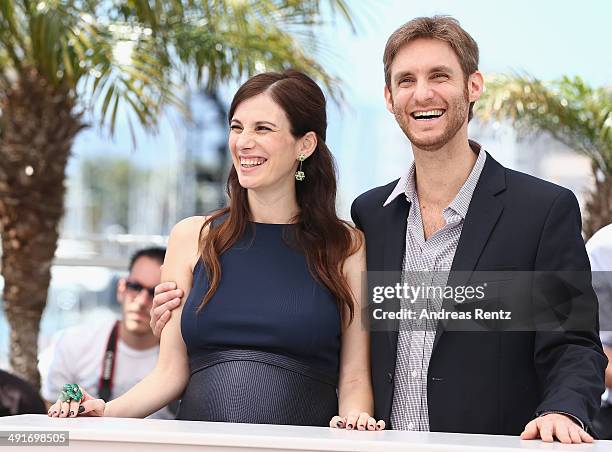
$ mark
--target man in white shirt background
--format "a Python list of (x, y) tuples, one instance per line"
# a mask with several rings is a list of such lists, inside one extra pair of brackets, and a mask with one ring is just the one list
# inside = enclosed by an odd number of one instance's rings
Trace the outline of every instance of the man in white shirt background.
[(593, 278), (593, 287), (597, 295), (599, 303), (600, 336), (604, 351), (609, 360), (605, 373), (605, 379), (606, 391), (602, 397), (602, 406), (599, 414), (595, 419), (594, 423), (601, 439), (612, 439), (612, 363), (612, 326), (612, 223), (597, 231), (586, 244), (586, 249), (590, 260)]
[[(160, 282), (161, 270), (165, 254), (165, 248), (152, 247), (139, 250), (130, 258), (129, 275), (119, 281), (117, 289), (117, 300), (121, 307), (121, 318), (94, 322), (88, 321), (62, 331), (57, 339), (40, 357), (39, 368), (41, 375), (41, 394), (49, 405), (55, 403), (65, 383), (77, 383), (89, 393), (107, 401), (119, 397), (142, 379), (155, 367), (159, 351), (159, 340), (153, 333), (150, 327), (150, 312), (154, 288)], [(171, 419), (175, 417), (167, 407), (149, 416), (153, 418)], [(68, 416), (75, 417), (78, 413), (69, 413)]]

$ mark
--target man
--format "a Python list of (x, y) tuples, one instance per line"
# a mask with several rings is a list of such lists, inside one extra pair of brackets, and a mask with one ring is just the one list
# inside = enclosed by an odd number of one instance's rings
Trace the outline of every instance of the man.
[[(612, 359), (612, 224), (608, 224), (596, 232), (587, 242), (586, 247), (593, 272), (593, 285), (598, 297), (601, 329), (600, 336), (607, 359)], [(605, 383), (607, 391), (599, 413), (595, 419), (594, 426), (601, 439), (612, 439), (612, 364), (609, 364), (605, 372)]]
[[(415, 272), (457, 270), (588, 271), (589, 266), (581, 236), (579, 207), (571, 191), (502, 167), (476, 143), (467, 141), (467, 129), (472, 107), (483, 91), (483, 78), (478, 69), (478, 47), (472, 38), (451, 17), (415, 18), (392, 34), (384, 52), (386, 106), (411, 142), (415, 163), (404, 178), (361, 195), (352, 205), (353, 222), (366, 233), (368, 270)], [(596, 333), (445, 331), (439, 323), (433, 331), (409, 327), (396, 331), (372, 333), (372, 367), (377, 417), (390, 421), (392, 428), (473, 433), (519, 434), (526, 439), (541, 437), (544, 441), (580, 442), (593, 440), (584, 430), (590, 429), (602, 388), (605, 359)]]
[[(483, 78), (478, 69), (478, 47), (453, 18), (439, 17), (413, 19), (392, 34), (384, 51), (386, 105), (412, 144), (415, 164), (401, 179), (358, 196), (352, 207), (353, 222), (365, 233), (368, 271), (412, 273), (487, 270), (556, 271), (565, 270), (590, 271), (581, 232), (579, 207), (571, 191), (502, 167), (476, 143), (467, 140), (467, 127), (473, 104), (483, 92)], [(373, 331), (371, 337), (372, 375), (375, 399), (375, 417), (384, 420), (392, 429), (518, 435), (525, 439), (559, 440), (566, 443), (592, 442), (589, 433), (603, 387), (603, 370), (607, 363), (594, 327), (585, 332), (522, 331), (518, 332), (445, 330), (443, 323), (428, 323), (425, 329), (408, 320), (390, 331)], [(158, 286), (152, 317), (156, 333), (165, 324), (180, 295), (170, 283)]]
[[(39, 364), (42, 380), (41, 393), (50, 405), (56, 402), (64, 384), (69, 383), (78, 383), (89, 393), (105, 400), (112, 400), (126, 392), (155, 368), (159, 351), (159, 341), (149, 326), (151, 305), (154, 287), (160, 283), (161, 269), (165, 255), (165, 248), (153, 247), (137, 251), (131, 258), (129, 266), (129, 276), (118, 281), (117, 298), (122, 310), (121, 319), (94, 323), (85, 323), (68, 329), (59, 336), (54, 346), (44, 352)], [(174, 417), (168, 409), (164, 408), (149, 417), (155, 418), (170, 419)], [(78, 413), (69, 413), (70, 418)]]

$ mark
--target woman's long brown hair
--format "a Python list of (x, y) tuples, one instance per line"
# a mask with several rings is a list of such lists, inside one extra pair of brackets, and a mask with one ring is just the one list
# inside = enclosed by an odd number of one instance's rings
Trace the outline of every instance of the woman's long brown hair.
[[(317, 147), (311, 156), (303, 162), (303, 170), (307, 176), (303, 181), (296, 182), (296, 194), (299, 212), (293, 220), (296, 224), (291, 243), (305, 254), (310, 273), (336, 297), (341, 314), (346, 309), (349, 314), (348, 321), (352, 320), (355, 308), (352, 293), (343, 272), (343, 265), (346, 259), (357, 251), (361, 245), (360, 235), (354, 233), (350, 225), (337, 217), (335, 208), (336, 198), (336, 169), (334, 159), (325, 143), (327, 122), (326, 115), (326, 102), (323, 92), (313, 80), (299, 71), (288, 70), (281, 73), (271, 72), (259, 74), (251, 78), (239, 88), (232, 101), (228, 115), (230, 122), (237, 107), (241, 102), (265, 92), (284, 110), (290, 122), (292, 135), (297, 139), (312, 131), (317, 134)], [(221, 269), (219, 256), (232, 247), (245, 234), (250, 215), (246, 189), (240, 185), (236, 169), (232, 166), (226, 188), (229, 199), (229, 206), (217, 211), (205, 221), (200, 234), (200, 253), (208, 276), (209, 288), (197, 311), (198, 313), (212, 297), (217, 289), (221, 278)]]

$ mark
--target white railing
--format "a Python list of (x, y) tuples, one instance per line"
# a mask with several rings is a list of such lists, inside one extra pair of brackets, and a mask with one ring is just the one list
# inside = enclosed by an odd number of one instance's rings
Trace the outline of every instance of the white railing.
[(368, 432), (342, 430), (318, 427), (218, 423), (188, 421), (112, 418), (50, 418), (45, 415), (23, 415), (0, 418), (0, 442), (11, 432), (58, 431), (68, 431), (70, 451), (187, 451), (259, 452), (270, 451), (322, 451), (329, 452), (334, 451), (423, 452), (506, 452), (532, 450), (554, 450), (608, 452), (612, 451), (612, 441), (598, 441), (590, 445), (576, 445), (548, 444), (537, 440), (523, 441), (513, 436), (473, 435), (464, 434), (387, 431)]

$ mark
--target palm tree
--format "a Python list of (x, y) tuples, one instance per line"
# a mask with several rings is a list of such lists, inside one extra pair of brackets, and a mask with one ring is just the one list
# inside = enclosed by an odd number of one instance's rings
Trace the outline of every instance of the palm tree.
[(333, 93), (338, 93), (338, 82), (313, 59), (318, 43), (312, 27), (322, 23), (322, 9), (338, 14), (352, 26), (351, 16), (344, 0), (119, 0), (0, 0), (0, 233), (2, 237), (2, 271), (5, 281), (3, 296), (6, 314), (10, 327), (10, 364), (14, 372), (39, 387), (39, 377), (36, 367), (39, 324), (45, 304), (63, 207), (65, 170), (75, 136), (86, 126), (86, 114), (95, 117), (112, 133), (119, 109), (126, 112), (131, 129), (135, 120), (147, 129), (154, 130), (164, 105), (182, 106), (177, 93), (181, 84), (194, 81), (210, 90), (223, 81), (238, 79), (262, 70), (294, 67), (305, 70), (321, 81)]
[(476, 112), (485, 120), (492, 118), (509, 120), (521, 135), (542, 132), (547, 132), (555, 139), (590, 159), (595, 185), (587, 200), (585, 219), (583, 223), (584, 234), (587, 239), (600, 228), (612, 222), (612, 89), (603, 87), (593, 89), (579, 77), (572, 78), (566, 77), (547, 83), (527, 75), (501, 75), (487, 82), (485, 94), (476, 105)]

